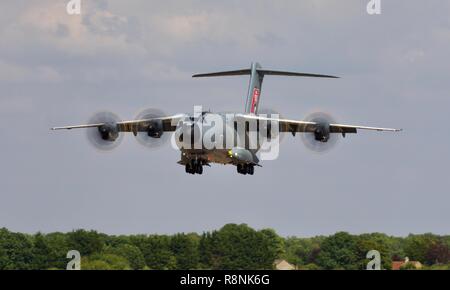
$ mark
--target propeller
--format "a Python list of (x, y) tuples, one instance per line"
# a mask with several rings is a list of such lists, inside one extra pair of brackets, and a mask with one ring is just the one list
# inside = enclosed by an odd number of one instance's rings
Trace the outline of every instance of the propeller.
[(121, 142), (123, 138), (123, 134), (120, 134), (117, 125), (120, 119), (117, 115), (111, 112), (105, 111), (101, 111), (103, 112), (98, 112), (93, 115), (88, 122), (88, 124), (104, 124), (98, 127), (88, 128), (86, 132), (87, 132), (87, 137), (90, 143), (97, 149), (101, 151), (108, 151), (112, 150), (118, 146)]
[(137, 128), (136, 137), (138, 143), (148, 148), (152, 149), (156, 149), (165, 145), (170, 139), (170, 134), (164, 132), (163, 128), (163, 124), (162, 120), (156, 120), (162, 117), (167, 116), (164, 112), (158, 109), (152, 108), (147, 108), (138, 113), (134, 120), (149, 120), (151, 121), (141, 123)]
[(332, 117), (328, 114), (323, 112), (316, 112), (311, 114), (306, 117), (305, 121), (314, 122), (318, 124), (314, 132), (307, 132), (301, 134), (302, 140), (306, 147), (310, 150), (314, 152), (320, 153), (324, 153), (330, 150), (337, 144), (339, 136), (335, 133), (330, 133), (330, 124), (336, 123)]

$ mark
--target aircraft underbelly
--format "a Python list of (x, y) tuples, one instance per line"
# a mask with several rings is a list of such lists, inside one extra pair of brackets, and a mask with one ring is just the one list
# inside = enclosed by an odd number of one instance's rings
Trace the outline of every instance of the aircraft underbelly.
[(198, 158), (198, 159), (202, 159), (210, 163), (228, 164), (232, 163), (232, 159), (230, 158), (228, 154), (228, 150), (224, 149), (220, 149), (204, 150), (205, 149), (198, 150), (194, 149), (190, 149), (188, 150), (181, 150), (182, 152), (182, 160), (186, 160)]

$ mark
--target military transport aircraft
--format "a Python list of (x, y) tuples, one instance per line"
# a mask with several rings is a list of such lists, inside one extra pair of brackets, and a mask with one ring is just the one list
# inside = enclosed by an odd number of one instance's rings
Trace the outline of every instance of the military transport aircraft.
[[(175, 140), (178, 148), (181, 152), (181, 159), (178, 163), (184, 166), (187, 173), (194, 174), (203, 174), (203, 166), (208, 166), (212, 163), (236, 165), (238, 173), (253, 175), (255, 166), (260, 166), (260, 158), (256, 157), (264, 142), (278, 140), (281, 133), (291, 133), (294, 137), (296, 133), (302, 133), (302, 137), (308, 148), (320, 152), (327, 150), (334, 141), (336, 136), (355, 133), (359, 130), (367, 130), (396, 132), (402, 129), (383, 128), (340, 124), (333, 121), (328, 115), (321, 113), (316, 113), (303, 120), (291, 120), (282, 118), (275, 114), (262, 114), (258, 109), (261, 93), (263, 78), (268, 75), (325, 78), (339, 78), (334, 76), (316, 74), (268, 70), (264, 69), (257, 63), (252, 63), (250, 68), (238, 70), (192, 75), (196, 78), (209, 77), (250, 75), (250, 79), (244, 113), (227, 114), (223, 113), (215, 114), (203, 111), (192, 114), (180, 114), (169, 116), (156, 109), (147, 109), (140, 113), (134, 120), (122, 121), (115, 114), (108, 112), (102, 112), (95, 114), (88, 124), (50, 128), (53, 130), (86, 128), (89, 140), (100, 150), (109, 150), (115, 148), (121, 139), (123, 132), (132, 132), (137, 138), (139, 142), (149, 147), (157, 147), (162, 145), (168, 140), (169, 132), (175, 132)], [(224, 120), (222, 125), (225, 129), (214, 130), (220, 134), (209, 139), (213, 146), (204, 145), (205, 128), (219, 123), (215, 117), (213, 122), (207, 120), (211, 116), (218, 116)], [(254, 143), (249, 140), (252, 132), (256, 132), (256, 136), (263, 136)], [(231, 142), (224, 143), (224, 135), (233, 137)], [(257, 125), (251, 127), (250, 123)], [(220, 144), (224, 146), (214, 146)]]

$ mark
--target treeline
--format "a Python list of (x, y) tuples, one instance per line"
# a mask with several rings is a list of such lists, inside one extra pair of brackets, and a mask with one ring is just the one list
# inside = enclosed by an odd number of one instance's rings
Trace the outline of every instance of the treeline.
[(279, 236), (272, 229), (255, 230), (244, 224), (228, 224), (218, 230), (200, 234), (148, 235), (112, 236), (92, 231), (78, 230), (68, 233), (35, 234), (31, 235), (11, 232), (6, 229), (0, 229), (0, 269), (65, 269), (69, 260), (66, 256), (69, 250), (77, 250), (82, 254), (81, 269), (272, 269), (276, 259), (284, 259), (301, 269), (365, 269), (369, 260), (365, 258), (368, 251), (377, 249), (381, 254), (382, 269), (390, 269), (393, 260), (403, 260), (406, 256), (411, 260), (419, 261), (425, 265), (424, 269), (450, 269), (450, 236), (439, 236), (431, 234), (413, 235), (404, 238), (392, 237), (380, 233), (356, 235), (340, 232), (328, 237), (323, 236), (310, 238), (289, 237), (285, 238)]

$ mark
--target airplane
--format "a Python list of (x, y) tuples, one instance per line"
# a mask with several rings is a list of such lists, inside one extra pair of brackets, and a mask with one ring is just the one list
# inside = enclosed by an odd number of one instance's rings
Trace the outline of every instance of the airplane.
[[(236, 166), (238, 174), (253, 175), (255, 167), (260, 166), (260, 160), (257, 155), (265, 141), (277, 140), (282, 133), (290, 133), (294, 136), (298, 133), (302, 133), (305, 143), (310, 149), (320, 152), (327, 150), (327, 144), (332, 144), (335, 136), (350, 134), (355, 134), (359, 130), (398, 132), (403, 129), (398, 129), (341, 124), (334, 122), (330, 116), (322, 113), (315, 113), (305, 120), (295, 120), (280, 118), (278, 114), (262, 114), (259, 110), (262, 85), (265, 76), (291, 76), (336, 79), (337, 76), (307, 73), (271, 70), (263, 69), (259, 63), (253, 62), (249, 68), (237, 70), (192, 75), (196, 78), (250, 75), (244, 113), (227, 114), (203, 111), (192, 114), (167, 115), (156, 109), (145, 110), (133, 120), (121, 121), (114, 113), (104, 112), (96, 114), (87, 124), (71, 126), (54, 127), (50, 130), (88, 129), (88, 138), (98, 149), (107, 150), (114, 149), (121, 139), (122, 133), (131, 132), (136, 136), (139, 142), (150, 147), (157, 147), (163, 145), (167, 140), (167, 133), (178, 133), (176, 137), (178, 148), (181, 152), (181, 159), (178, 163), (184, 166), (187, 174), (203, 174), (203, 166), (209, 166), (213, 163)], [(224, 120), (224, 133), (227, 137), (233, 135), (232, 141), (223, 146), (204, 146), (202, 136), (205, 132), (201, 130), (199, 138), (198, 130), (208, 126), (206, 120), (211, 116), (218, 116)], [(222, 144), (225, 135), (221, 135), (222, 139), (218, 138), (210, 138), (213, 145)], [(261, 132), (262, 138), (253, 143), (249, 141), (252, 132), (259, 136)], [(200, 146), (182, 146), (197, 144), (200, 139)], [(249, 123), (256, 124), (250, 127)]]

